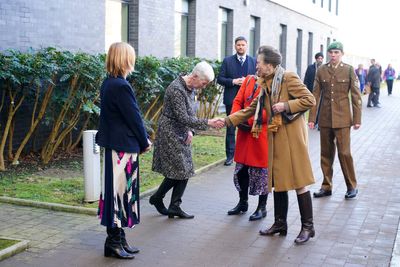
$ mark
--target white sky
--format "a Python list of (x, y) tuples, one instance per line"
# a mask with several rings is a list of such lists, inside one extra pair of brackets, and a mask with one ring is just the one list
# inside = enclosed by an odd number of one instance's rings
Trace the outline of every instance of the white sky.
[(344, 50), (352, 54), (374, 58), (381, 63), (384, 69), (390, 61), (400, 68), (400, 41), (397, 36), (400, 29), (400, 0), (342, 0), (338, 2), (341, 6), (339, 9), (341, 13), (339, 18), (342, 18), (339, 28), (339, 35), (344, 45)]

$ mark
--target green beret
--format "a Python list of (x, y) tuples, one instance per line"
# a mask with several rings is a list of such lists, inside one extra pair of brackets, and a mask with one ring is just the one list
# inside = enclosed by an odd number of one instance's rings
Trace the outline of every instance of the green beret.
[(339, 51), (343, 52), (343, 44), (340, 42), (334, 41), (336, 42), (333, 42), (328, 46), (327, 51), (334, 50), (341, 50)]

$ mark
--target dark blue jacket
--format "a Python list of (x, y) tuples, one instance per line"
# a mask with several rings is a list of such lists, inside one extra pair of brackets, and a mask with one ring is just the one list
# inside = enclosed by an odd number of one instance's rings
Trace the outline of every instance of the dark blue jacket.
[(310, 92), (314, 92), (313, 91), (315, 76), (317, 69), (316, 63), (310, 64), (307, 68), (304, 79), (304, 83), (309, 90)]
[(237, 78), (244, 77), (250, 74), (252, 75), (256, 73), (256, 61), (253, 57), (246, 55), (246, 59), (242, 67), (237, 57), (237, 54), (226, 57), (223, 61), (221, 67), (220, 72), (217, 79), (217, 82), (225, 87), (224, 92), (223, 104), (228, 105), (232, 105), (234, 99), (240, 87), (237, 85), (233, 85), (232, 81)]
[(101, 103), (100, 120), (98, 132), (96, 136), (96, 143), (100, 146), (118, 151), (121, 151), (131, 153), (136, 153), (144, 151), (148, 147), (147, 134), (141, 116), (140, 111), (135, 98), (133, 90), (131, 86), (125, 78), (117, 76), (117, 78), (109, 77), (105, 79), (101, 87), (100, 98), (101, 96)]

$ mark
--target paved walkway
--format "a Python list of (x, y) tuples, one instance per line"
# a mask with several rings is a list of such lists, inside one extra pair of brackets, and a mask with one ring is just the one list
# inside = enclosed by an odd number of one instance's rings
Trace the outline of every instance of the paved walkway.
[[(169, 219), (159, 215), (148, 203), (148, 198), (142, 199), (142, 223), (128, 233), (128, 239), (142, 250), (133, 261), (126, 261), (103, 257), (103, 246), (106, 232), (95, 217), (4, 204), (0, 204), (0, 236), (14, 237), (31, 240), (31, 247), (25, 252), (0, 262), (0, 266), (173, 266), (388, 266), (392, 259), (392, 266), (398, 266), (400, 249), (396, 247), (393, 260), (392, 255), (399, 224), (400, 207), (400, 88), (395, 88), (393, 96), (386, 96), (386, 91), (382, 90), (381, 98), (382, 108), (366, 108), (364, 102), (363, 124), (360, 130), (352, 132), (352, 148), (359, 184), (359, 194), (355, 200), (344, 200), (345, 183), (337, 160), (335, 166), (333, 196), (326, 198), (313, 200), (315, 220), (316, 236), (305, 245), (297, 246), (292, 243), (300, 229), (300, 220), (295, 192), (290, 192), (289, 213), (288, 217), (289, 231), (286, 237), (264, 237), (257, 234), (259, 229), (273, 222), (273, 202), (271, 196), (268, 202), (268, 215), (263, 221), (249, 222), (248, 217), (256, 205), (256, 197), (250, 197), (250, 212), (240, 216), (227, 216), (225, 212), (236, 204), (238, 197), (232, 183), (233, 167), (219, 166), (194, 178), (190, 181), (184, 197), (183, 208), (189, 212), (193, 212), (197, 216), (192, 220)], [(310, 153), (317, 182), (311, 187), (312, 191), (318, 190), (321, 182), (321, 172), (319, 168), (319, 131), (313, 130), (309, 132), (310, 146)]]

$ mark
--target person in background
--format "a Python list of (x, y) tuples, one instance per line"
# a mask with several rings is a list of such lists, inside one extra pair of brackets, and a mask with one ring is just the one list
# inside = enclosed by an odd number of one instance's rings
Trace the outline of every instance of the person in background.
[(384, 72), (383, 76), (383, 80), (385, 80), (387, 85), (388, 93), (388, 95), (392, 95), (393, 83), (396, 77), (396, 73), (394, 69), (391, 64), (388, 64), (388, 66)]
[(322, 65), (324, 57), (322, 53), (320, 52), (319, 52), (315, 54), (315, 62), (307, 67), (307, 68), (304, 79), (304, 84), (306, 85), (310, 92), (313, 92), (314, 83), (315, 75), (317, 71), (318, 68)]
[(287, 236), (288, 190), (296, 190), (299, 209), (301, 217), (301, 230), (294, 242), (299, 245), (306, 242), (315, 235), (313, 220), (312, 198), (306, 186), (315, 183), (308, 151), (308, 135), (304, 115), (297, 116), (296, 120), (290, 122), (284, 121), (284, 114), (303, 113), (315, 105), (315, 98), (295, 73), (286, 71), (281, 67), (282, 57), (278, 50), (270, 46), (262, 46), (258, 49), (257, 64), (257, 73), (259, 77), (256, 83), (261, 87), (259, 97), (253, 100), (249, 107), (233, 113), (224, 120), (227, 125), (237, 126), (241, 122), (247, 121), (250, 117), (255, 116), (252, 131), (253, 136), (259, 138), (262, 133), (262, 115), (265, 111), (269, 119), (268, 128), (268, 163), (269, 169), (268, 182), (269, 192), (274, 188), (274, 211), (275, 223), (268, 229), (259, 230), (261, 235), (273, 235), (278, 234)]
[[(199, 63), (195, 66), (190, 74), (177, 77), (167, 88), (165, 92), (164, 102), (162, 112), (158, 121), (153, 157), (152, 170), (161, 174), (165, 177), (158, 189), (149, 199), (150, 204), (154, 206), (160, 214), (166, 215), (170, 218), (178, 217), (184, 219), (191, 219), (195, 216), (187, 213), (181, 209), (182, 198), (188, 182), (188, 179), (194, 175), (194, 169), (192, 157), (192, 141), (195, 129), (204, 130), (210, 126), (216, 128), (220, 128), (225, 125), (216, 119), (210, 120), (197, 118), (194, 109), (194, 99), (195, 89), (201, 89), (214, 80), (214, 72), (211, 66), (204, 61)], [(168, 209), (164, 206), (163, 199), (168, 191), (173, 188), (170, 205)]]
[(104, 190), (101, 194), (99, 204), (99, 216), (101, 220), (101, 224), (107, 227), (107, 236), (104, 247), (104, 257), (112, 256), (124, 259), (133, 259), (135, 253), (139, 252), (138, 248), (130, 246), (127, 242), (123, 227), (132, 227), (139, 223), (140, 219), (139, 204), (139, 154), (150, 150), (151, 144), (148, 138), (133, 89), (126, 79), (127, 75), (134, 70), (135, 60), (135, 51), (133, 47), (123, 42), (111, 44), (106, 59), (106, 65), (108, 77), (103, 81), (100, 91), (101, 107), (99, 128), (96, 137), (96, 143), (105, 149), (104, 158), (104, 176), (102, 180)]
[[(259, 195), (258, 205), (255, 211), (249, 218), (250, 221), (259, 220), (267, 215), (266, 207), (268, 194), (268, 153), (267, 124), (268, 118), (265, 110), (263, 110), (262, 119), (262, 133), (256, 139), (250, 131), (254, 121), (254, 115), (245, 122), (238, 125), (238, 129), (234, 159), (236, 163), (234, 174), (234, 184), (239, 193), (239, 202), (234, 208), (228, 211), (228, 215), (235, 215), (248, 211), (248, 194), (253, 195)], [(254, 98), (257, 98), (260, 91), (260, 87), (257, 83), (257, 77), (253, 75), (247, 76), (233, 102), (232, 114), (250, 105)]]
[(364, 90), (367, 78), (367, 70), (363, 68), (363, 64), (359, 64), (357, 70), (356, 68), (355, 72), (358, 78), (360, 85), (360, 92), (363, 93), (364, 93)]
[(337, 146), (339, 160), (347, 188), (345, 195), (345, 199), (355, 198), (358, 192), (357, 184), (350, 144), (350, 127), (356, 130), (360, 128), (361, 124), (361, 115), (362, 105), (361, 94), (358, 86), (359, 82), (352, 66), (342, 62), (343, 52), (343, 44), (340, 42), (332, 42), (328, 47), (328, 52), (330, 57), (330, 61), (320, 67), (317, 73), (314, 85), (314, 95), (317, 101), (317, 105), (311, 109), (309, 116), (308, 125), (311, 130), (315, 127), (317, 109), (320, 105), (319, 125), (320, 129), (321, 165), (323, 176), (323, 181), (320, 190), (314, 193), (315, 198), (330, 196), (332, 192), (333, 165)]
[[(217, 82), (224, 87), (223, 103), (225, 105), (227, 117), (231, 113), (233, 101), (246, 76), (250, 74), (255, 74), (256, 70), (256, 60), (252, 57), (246, 54), (247, 50), (247, 40), (242, 36), (240, 36), (235, 39), (235, 46), (236, 54), (227, 57), (223, 60), (219, 74), (217, 78)], [(232, 165), (235, 149), (235, 127), (227, 127), (226, 132), (225, 146), (226, 154), (226, 160), (224, 164), (226, 166)]]
[(381, 70), (380, 66), (376, 63), (374, 59), (371, 60), (371, 65), (368, 72), (367, 77), (367, 82), (371, 89), (371, 91), (368, 97), (367, 108), (368, 106), (368, 108), (373, 106), (379, 108), (381, 107), (379, 101), (380, 90), (381, 80)]
[[(304, 79), (304, 83), (312, 94), (313, 91), (315, 77), (315, 75), (319, 67), (322, 65), (324, 57), (322, 52), (319, 52), (315, 54), (315, 62), (307, 67), (307, 68)], [(317, 117), (316, 120), (318, 123), (318, 114), (320, 113), (317, 113)], [(316, 128), (318, 128), (319, 129), (317, 125)]]

